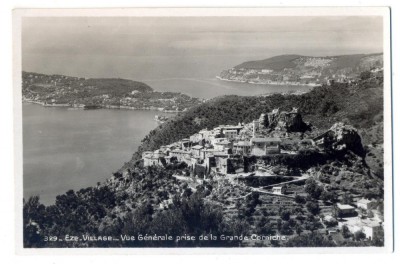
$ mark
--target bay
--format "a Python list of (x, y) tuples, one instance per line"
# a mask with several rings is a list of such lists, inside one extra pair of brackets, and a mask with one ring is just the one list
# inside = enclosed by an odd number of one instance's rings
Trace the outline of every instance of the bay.
[[(56, 196), (71, 189), (76, 190), (91, 186), (106, 179), (128, 161), (136, 150), (144, 136), (157, 126), (154, 116), (161, 113), (154, 111), (139, 111), (106, 109), (85, 111), (54, 107), (44, 107), (32, 104), (23, 104), (23, 164), (24, 198), (38, 194), (44, 204), (53, 204)], [(244, 56), (141, 56), (72, 55), (48, 55), (28, 54), (23, 57), (23, 70), (28, 71), (92, 78), (120, 77), (144, 82), (157, 91), (181, 92), (191, 96), (207, 99), (224, 95), (239, 95), (246, 96), (275, 93), (284, 93), (298, 91), (308, 91), (310, 87), (301, 86), (263, 85), (223, 81), (215, 78), (220, 72), (246, 60), (260, 58), (260, 55)]]
[(254, 84), (220, 80), (216, 78), (168, 78), (166, 79), (153, 79), (141, 80), (153, 88), (158, 91), (171, 91), (184, 93), (194, 97), (209, 99), (220, 96), (229, 95), (249, 96), (266, 95), (276, 93), (292, 93), (297, 91), (304, 92), (308, 91), (313, 87), (307, 86), (283, 85), (261, 84)]
[(97, 110), (69, 110), (63, 107), (44, 107), (39, 105), (23, 103), (23, 171), (24, 199), (34, 195), (39, 195), (42, 203), (47, 204), (54, 204), (55, 197), (71, 189), (76, 191), (84, 187), (95, 186), (97, 182), (102, 182), (121, 167), (123, 163), (129, 160), (147, 133), (158, 125), (153, 116), (161, 112), (153, 111), (103, 109)]

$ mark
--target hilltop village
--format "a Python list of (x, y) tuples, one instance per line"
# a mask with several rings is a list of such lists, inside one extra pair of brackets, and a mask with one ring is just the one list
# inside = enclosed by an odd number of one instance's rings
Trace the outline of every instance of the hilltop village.
[[(223, 206), (226, 218), (243, 214), (257, 219), (265, 215), (270, 219), (268, 225), (280, 235), (291, 235), (316, 231), (327, 236), (338, 245), (350, 238), (355, 241), (381, 239), (383, 230), (383, 205), (379, 194), (368, 192), (368, 185), (374, 184), (367, 176), (368, 172), (362, 166), (363, 147), (356, 129), (342, 123), (335, 123), (329, 130), (316, 134), (312, 132), (312, 125), (303, 122), (299, 109), (294, 108), (290, 111), (283, 111), (276, 109), (247, 124), (221, 125), (212, 129), (204, 129), (189, 137), (162, 147), (154, 151), (147, 151), (142, 153), (142, 165), (146, 168), (157, 167), (175, 170), (174, 178), (185, 184), (194, 191), (200, 186), (210, 182), (214, 186), (205, 200), (209, 203)], [(171, 197), (160, 202), (158, 210), (167, 208), (172, 202)], [(254, 229), (257, 222), (253, 218)], [(251, 199), (257, 200), (252, 205)], [(309, 215), (304, 214), (305, 208)], [(299, 208), (302, 203), (303, 209)]]
[[(275, 131), (303, 131), (307, 129), (307, 124), (303, 123), (301, 116), (296, 108), (289, 112), (277, 109), (266, 115), (262, 114), (259, 120), (254, 120), (251, 124), (221, 125), (210, 130), (204, 129), (186, 139), (162, 147), (156, 151), (148, 152), (144, 152), (142, 155), (145, 167), (155, 165), (163, 166), (175, 162), (184, 162), (195, 171), (196, 176), (205, 177), (210, 174), (217, 175), (235, 174), (250, 170), (244, 167), (244, 163), (238, 160), (237, 155), (241, 158), (250, 156), (261, 157), (268, 155), (283, 154), (293, 154), (296, 152), (281, 149), (282, 140), (280, 137), (264, 136), (262, 131), (271, 126), (275, 123)], [(306, 145), (312, 141), (305, 140), (304, 143)]]

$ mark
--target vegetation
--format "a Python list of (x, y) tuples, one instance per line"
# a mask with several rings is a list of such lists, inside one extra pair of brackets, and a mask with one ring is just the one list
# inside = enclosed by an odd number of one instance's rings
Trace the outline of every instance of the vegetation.
[[(372, 75), (353, 84), (336, 84), (318, 87), (307, 94), (299, 96), (274, 95), (267, 97), (249, 97), (227, 96), (210, 100), (200, 107), (196, 106), (161, 125), (147, 136), (131, 161), (104, 183), (77, 191), (70, 191), (57, 197), (54, 205), (46, 206), (40, 203), (39, 197), (32, 197), (23, 202), (24, 247), (144, 247), (168, 246), (173, 247), (220, 246), (265, 246), (314, 247), (383, 245), (383, 235), (367, 242), (364, 233), (352, 234), (345, 225), (339, 234), (345, 242), (339, 243), (328, 234), (320, 234), (325, 228), (320, 217), (329, 205), (338, 201), (350, 204), (354, 194), (377, 199), (377, 212), (383, 214), (383, 180), (368, 168), (367, 158), (346, 150), (339, 151), (334, 155), (313, 149), (300, 149), (297, 155), (277, 155), (257, 160), (271, 166), (280, 173), (280, 167), (287, 169), (287, 181), (306, 172), (312, 176), (303, 185), (285, 184), (294, 197), (275, 197), (254, 192), (250, 186), (258, 186), (282, 181), (282, 177), (252, 178), (246, 179), (246, 184), (234, 184), (227, 179), (211, 179), (200, 181), (192, 175), (186, 164), (176, 162), (164, 168), (153, 166), (144, 168), (139, 158), (143, 150), (153, 150), (186, 137), (204, 128), (211, 128), (221, 124), (247, 123), (276, 107), (283, 109), (299, 107), (306, 120), (314, 125), (313, 132), (298, 133), (297, 137), (310, 137), (327, 128), (335, 121), (346, 121), (356, 125), (359, 130), (367, 131), (363, 140), (371, 140), (367, 132), (370, 125), (380, 125), (382, 112), (382, 80)], [(177, 239), (178, 236), (186, 235), (198, 238), (209, 234), (229, 236), (270, 235), (287, 236), (288, 241), (259, 241), (255, 243), (238, 240), (221, 240)], [(138, 236), (169, 234), (173, 239), (163, 240), (137, 240)], [(111, 236), (121, 238), (110, 242), (99, 239), (92, 241), (82, 239), (83, 235), (97, 237)], [(82, 238), (71, 242), (58, 240), (68, 235)], [(245, 163), (251, 165), (257, 161), (250, 156)], [(375, 148), (372, 143), (366, 153), (378, 153), (370, 151)], [(120, 235), (126, 235), (131, 239), (122, 239)], [(320, 108), (325, 104), (329, 106)]]
[(311, 233), (297, 236), (290, 240), (289, 241), (286, 245), (289, 247), (332, 247), (336, 246), (333, 241), (331, 241), (325, 238), (322, 235), (315, 232)]
[(277, 71), (278, 71), (282, 70), (286, 68), (294, 68), (296, 65), (293, 61), (298, 58), (302, 56), (298, 55), (279, 55), (281, 56), (277, 56), (263, 60), (245, 62), (236, 66), (235, 67), (235, 68), (240, 69), (240, 68), (253, 69), (271, 69)]
[[(24, 201), (23, 213), (24, 219), (24, 247), (97, 247), (110, 246), (110, 242), (98, 241), (60, 241), (59, 238), (65, 238), (66, 234), (82, 239), (83, 235), (98, 236), (111, 236), (119, 238), (123, 235), (132, 236), (162, 234), (167, 234), (174, 237), (186, 234), (197, 237), (210, 234), (217, 235), (223, 234), (228, 235), (238, 234), (238, 226), (232, 220), (228, 224), (224, 219), (220, 208), (206, 205), (203, 199), (207, 194), (207, 188), (201, 188), (196, 192), (191, 192), (187, 185), (179, 185), (169, 175), (156, 168), (151, 168), (147, 170), (137, 169), (124, 177), (118, 173), (114, 174), (113, 183), (109, 182), (108, 186), (91, 187), (75, 192), (71, 190), (65, 194), (57, 196), (55, 204), (48, 206), (41, 204), (37, 196)], [(211, 241), (198, 240), (191, 241), (183, 240), (179, 241), (175, 239), (166, 241), (142, 241), (137, 240), (127, 240), (111, 241), (112, 245), (116, 247), (181, 246), (207, 246)], [(212, 241), (214, 246), (233, 246), (238, 245), (239, 241)], [(171, 203), (167, 208), (160, 210), (155, 206), (159, 201), (171, 197)], [(116, 186), (125, 187), (123, 191), (114, 191)], [(57, 241), (47, 240), (52, 237), (58, 237)], [(109, 188), (114, 185), (113, 191)], [(131, 191), (134, 186), (134, 193)]]
[(329, 128), (333, 123), (340, 121), (354, 125), (363, 135), (363, 144), (367, 145), (374, 141), (381, 144), (384, 137), (374, 138), (374, 133), (370, 132), (370, 127), (383, 123), (383, 79), (378, 77), (373, 77), (364, 80), (360, 80), (353, 84), (336, 83), (331, 86), (318, 86), (308, 93), (300, 96), (275, 94), (267, 97), (253, 97), (225, 96), (216, 98), (194, 107), (172, 119), (153, 130), (142, 140), (142, 144), (132, 158), (131, 164), (141, 157), (141, 152), (149, 150), (155, 150), (162, 146), (187, 137), (205, 128), (212, 128), (222, 124), (236, 124), (240, 122), (247, 123), (259, 118), (260, 114), (268, 112), (275, 108), (290, 110), (293, 107), (298, 107), (304, 119), (312, 124), (315, 131)]
[(23, 99), (46, 105), (61, 105), (79, 107), (85, 106), (94, 109), (104, 107), (111, 107), (115, 108), (124, 107), (128, 107), (136, 109), (160, 109), (172, 111), (182, 111), (187, 108), (200, 103), (199, 99), (190, 97), (180, 93), (154, 91), (151, 87), (144, 83), (125, 79), (115, 78), (93, 78), (89, 79), (59, 75), (49, 75), (27, 72), (22, 72), (22, 89)]

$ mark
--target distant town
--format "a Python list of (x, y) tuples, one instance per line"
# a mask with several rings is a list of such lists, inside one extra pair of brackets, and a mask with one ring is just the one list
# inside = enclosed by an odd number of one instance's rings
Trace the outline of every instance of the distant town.
[(348, 82), (350, 83), (357, 79), (362, 71), (373, 69), (374, 73), (383, 71), (383, 58), (382, 54), (370, 54), (368, 55), (356, 55), (338, 56), (314, 57), (295, 55), (285, 55), (273, 57), (265, 60), (245, 62), (230, 69), (221, 72), (217, 78), (227, 81), (243, 82), (257, 84), (288, 85), (302, 85), (313, 86), (320, 85), (325, 83), (329, 84), (334, 81), (343, 83)]
[(166, 112), (182, 112), (193, 106), (201, 103), (201, 99), (193, 98), (182, 93), (166, 92), (157, 92), (147, 85), (143, 83), (124, 79), (90, 79), (60, 75), (48, 75), (35, 73), (22, 72), (22, 101), (40, 104), (48, 107), (55, 106), (68, 107), (78, 109), (87, 109), (110, 108), (121, 109), (144, 110), (156, 110)]

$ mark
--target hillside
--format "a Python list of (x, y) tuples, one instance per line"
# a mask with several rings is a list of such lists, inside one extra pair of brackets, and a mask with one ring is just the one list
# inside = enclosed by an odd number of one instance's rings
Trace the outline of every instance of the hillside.
[[(383, 78), (379, 75), (369, 75), (351, 84), (335, 83), (330, 86), (324, 85), (314, 88), (308, 93), (301, 95), (285, 95), (275, 94), (270, 96), (260, 97), (250, 96), (246, 97), (234, 96), (225, 96), (212, 99), (198, 106), (193, 107), (186, 112), (152, 130), (142, 141), (141, 145), (129, 164), (140, 158), (143, 151), (159, 149), (159, 147), (189, 136), (204, 128), (212, 128), (222, 124), (229, 125), (234, 125), (240, 122), (249, 122), (259, 117), (261, 113), (269, 112), (275, 108), (290, 110), (293, 106), (299, 108), (305, 121), (314, 126), (314, 133), (329, 128), (333, 122), (342, 122), (353, 125), (359, 130), (365, 145), (373, 144), (380, 145), (384, 140), (371, 131), (371, 126), (376, 126), (378, 131), (382, 130), (383, 116)], [(383, 162), (381, 157), (379, 163)]]
[(383, 66), (383, 54), (359, 54), (335, 56), (316, 57), (296, 55), (281, 55), (262, 60), (244, 62), (230, 69), (221, 72), (219, 78), (223, 80), (261, 84), (304, 85), (315, 85), (325, 83), (330, 80), (343, 82), (347, 82), (355, 79), (361, 72), (373, 69), (380, 70)]
[(102, 78), (97, 78), (93, 79), (88, 79), (83, 82), (83, 86), (91, 86), (96, 87), (96, 93), (99, 94), (110, 93), (116, 95), (114, 96), (132, 93), (133, 91), (142, 92), (140, 93), (148, 92), (152, 92), (153, 90), (151, 87), (144, 83), (125, 79), (115, 78), (108, 78), (110, 79)]
[(89, 107), (92, 109), (97, 108), (116, 108), (139, 109), (153, 109), (165, 111), (182, 111), (191, 106), (199, 104), (200, 100), (180, 93), (168, 92), (160, 92), (154, 91), (151, 87), (144, 83), (131, 80), (116, 78), (83, 78), (60, 75), (50, 75), (27, 72), (22, 72), (22, 93), (24, 101), (32, 102), (41, 104), (45, 106), (59, 106), (78, 107), (82, 108)]
[[(106, 181), (91, 187), (58, 195), (54, 205), (46, 206), (40, 203), (39, 197), (32, 197), (24, 201), (23, 213), (24, 229), (24, 246), (29, 247), (202, 247), (216, 246), (220, 247), (255, 246), (259, 247), (300, 246), (308, 247), (357, 246), (383, 246), (383, 233), (376, 232), (373, 238), (362, 231), (350, 231), (337, 224), (345, 217), (360, 224), (361, 220), (376, 223), (383, 223), (383, 195), (384, 191), (382, 162), (383, 80), (381, 76), (366, 72), (352, 84), (337, 83), (314, 88), (311, 92), (303, 95), (277, 95), (262, 97), (227, 96), (214, 99), (194, 107), (161, 125), (147, 136), (133, 159)], [(288, 109), (299, 108), (304, 121), (309, 122), (305, 130), (282, 131), (291, 121), (285, 125), (279, 122), (282, 112), (277, 114), (277, 123), (263, 120), (263, 127), (256, 133), (269, 136), (278, 132), (284, 150), (289, 145), (294, 153), (281, 152), (270, 155), (248, 155), (232, 154), (227, 160), (227, 166), (231, 169), (235, 166), (233, 162), (243, 161), (245, 176), (249, 170), (255, 174), (262, 168), (268, 172), (268, 176), (254, 177), (250, 175), (234, 179), (231, 171), (223, 176), (211, 173), (206, 177), (199, 174), (197, 163), (194, 168), (184, 161), (170, 158), (169, 163), (145, 164), (148, 157), (140, 158), (143, 150), (156, 150), (150, 155), (162, 153), (160, 146), (171, 143), (183, 151), (183, 139), (205, 128), (212, 130), (218, 125), (237, 124), (241, 121), (239, 138), (254, 134), (253, 120), (275, 108)], [(343, 216), (337, 208), (338, 203), (353, 205), (362, 199), (374, 200), (369, 210), (358, 208), (348, 216)], [(251, 239), (253, 233), (265, 237), (277, 235), (289, 238), (282, 241)], [(304, 139), (314, 141), (318, 146), (300, 147)], [(281, 183), (285, 193), (276, 194), (273, 190), (276, 183)], [(315, 135), (321, 135), (328, 140), (320, 144)], [(300, 112), (294, 110), (292, 120), (299, 120)], [(234, 236), (247, 236), (247, 240), (229, 239)], [(210, 234), (216, 239), (199, 239)], [(365, 146), (366, 153), (354, 151)], [(287, 112), (281, 117), (287, 121)], [(376, 171), (370, 163), (377, 164)], [(334, 235), (329, 234), (329, 230), (335, 230)], [(44, 240), (51, 235), (54, 239)], [(169, 150), (179, 154), (176, 149)]]
[(280, 55), (263, 60), (253, 61), (248, 61), (240, 64), (234, 67), (236, 69), (244, 68), (247, 69), (271, 69), (275, 71), (279, 71), (284, 69), (285, 68), (293, 68), (297, 65), (293, 61), (303, 56), (297, 55)]

